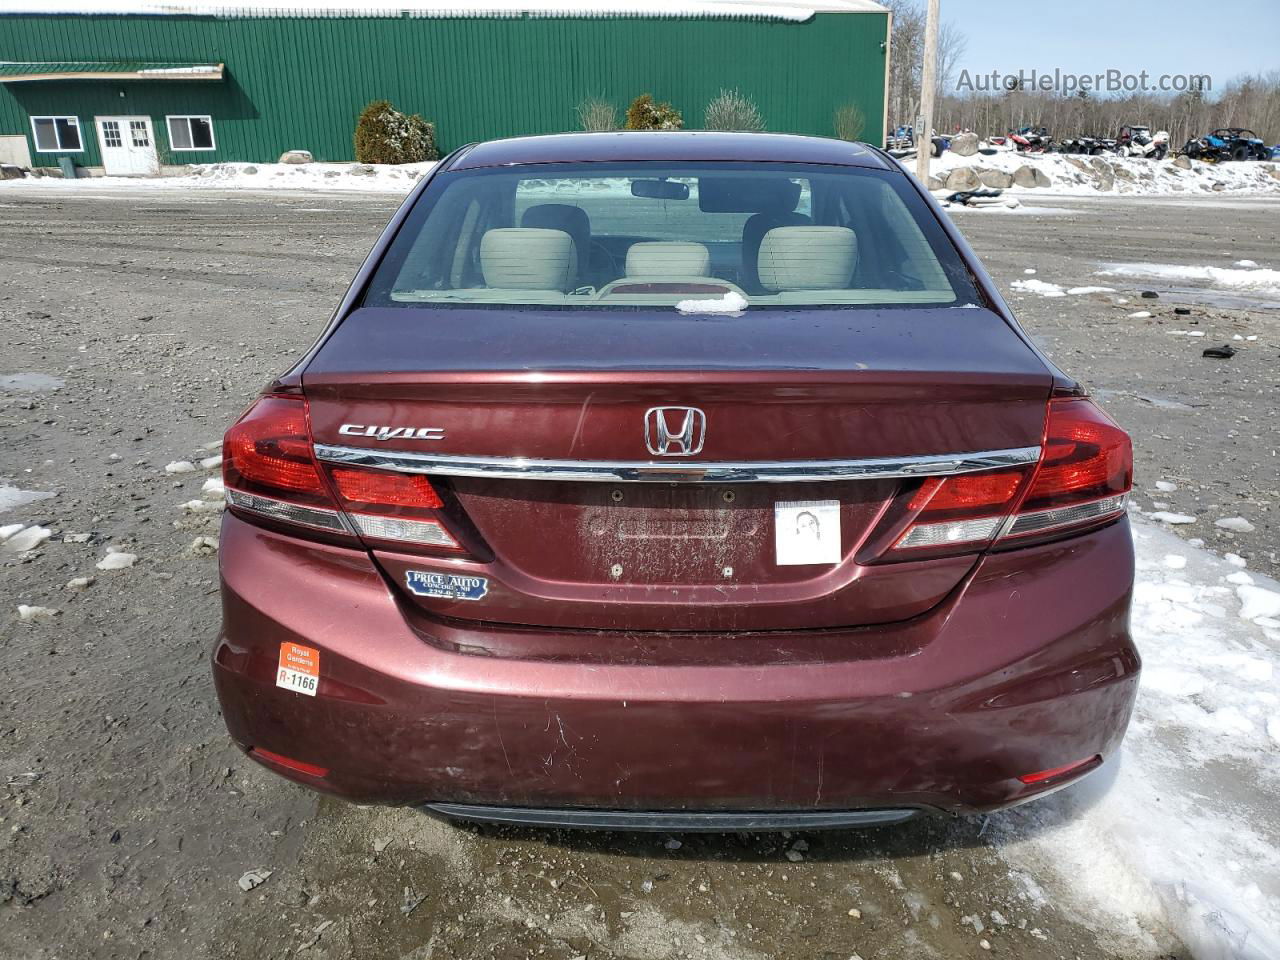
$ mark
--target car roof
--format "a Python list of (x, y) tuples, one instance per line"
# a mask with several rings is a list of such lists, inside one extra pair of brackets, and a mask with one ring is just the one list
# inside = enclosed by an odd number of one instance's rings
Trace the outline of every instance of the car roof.
[(528, 164), (627, 161), (743, 161), (811, 163), (893, 170), (893, 166), (880, 152), (865, 144), (832, 139), (781, 134), (698, 131), (617, 131), (533, 136), (488, 141), (464, 148), (447, 169), (456, 170)]

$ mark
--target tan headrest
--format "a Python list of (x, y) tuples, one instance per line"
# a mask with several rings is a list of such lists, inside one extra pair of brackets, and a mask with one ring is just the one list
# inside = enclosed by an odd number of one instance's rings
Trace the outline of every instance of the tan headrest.
[(839, 289), (849, 287), (857, 256), (857, 237), (851, 229), (843, 227), (821, 226), (789, 226), (770, 229), (761, 242), (758, 263), (760, 284), (773, 291)]
[(486, 287), (498, 289), (542, 290), (568, 290), (573, 284), (577, 266), (573, 240), (567, 232), (552, 228), (493, 228), (483, 235), (480, 246), (481, 267)]
[(636, 242), (628, 248), (625, 265), (625, 276), (629, 279), (664, 279), (709, 276), (710, 256), (708, 248), (701, 243), (689, 242)]

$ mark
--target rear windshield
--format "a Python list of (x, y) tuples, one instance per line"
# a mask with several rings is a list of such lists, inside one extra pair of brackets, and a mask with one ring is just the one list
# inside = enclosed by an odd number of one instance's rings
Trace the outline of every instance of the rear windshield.
[(646, 164), (546, 164), (444, 173), (435, 177), (406, 219), (366, 290), (365, 306), (494, 305), (601, 309), (710, 304), (741, 308), (824, 306), (967, 305), (978, 301), (967, 268), (926, 205), (898, 172), (793, 164)]

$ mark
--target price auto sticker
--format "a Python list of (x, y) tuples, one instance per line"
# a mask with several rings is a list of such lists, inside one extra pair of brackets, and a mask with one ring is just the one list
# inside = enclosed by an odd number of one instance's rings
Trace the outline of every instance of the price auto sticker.
[(310, 696), (316, 696), (318, 687), (320, 655), (318, 650), (292, 643), (282, 643), (280, 647), (276, 686)]

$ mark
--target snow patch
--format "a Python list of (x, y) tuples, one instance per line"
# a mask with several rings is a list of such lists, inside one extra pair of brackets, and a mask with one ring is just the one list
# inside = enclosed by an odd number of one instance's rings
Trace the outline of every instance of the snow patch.
[(1157, 279), (1172, 281), (1194, 281), (1234, 290), (1252, 290), (1280, 295), (1280, 270), (1266, 269), (1245, 269), (1204, 266), (1146, 263), (1118, 263), (1106, 265), (1104, 269), (1098, 271), (1099, 275)]
[(15, 486), (0, 484), (0, 512), (8, 511), (27, 504), (52, 498), (56, 494), (49, 492), (24, 490)]
[(683, 314), (705, 314), (738, 316), (748, 307), (748, 300), (737, 292), (731, 290), (726, 292), (722, 298), (700, 299), (688, 299), (680, 301), (676, 304), (676, 310)]

